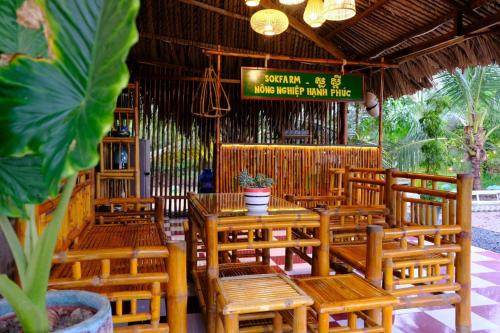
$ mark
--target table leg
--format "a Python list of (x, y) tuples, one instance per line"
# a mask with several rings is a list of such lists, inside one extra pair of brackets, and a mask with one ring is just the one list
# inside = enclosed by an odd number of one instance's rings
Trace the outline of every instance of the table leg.
[(275, 312), (275, 315), (273, 319), (273, 333), (282, 333), (283, 331), (282, 324), (283, 320), (281, 315), (279, 312)]
[(225, 333), (238, 333), (239, 331), (239, 318), (238, 314), (229, 314), (224, 316), (224, 319)]
[(286, 248), (285, 251), (285, 271), (292, 271), (293, 269), (293, 253), (291, 249), (292, 248)]
[(383, 308), (383, 315), (382, 322), (383, 320), (384, 333), (391, 333), (392, 331), (392, 314), (393, 308), (390, 306)]
[(318, 316), (318, 333), (328, 333), (329, 331), (329, 314), (327, 313), (320, 313)]
[(322, 212), (320, 218), (320, 224), (318, 232), (318, 236), (320, 241), (320, 245), (315, 252), (317, 257), (316, 263), (313, 258), (313, 263), (317, 264), (317, 269), (313, 269), (316, 275), (321, 276), (329, 276), (329, 249), (330, 243), (329, 230), (329, 226), (330, 216), (326, 212)]
[(305, 306), (300, 306), (294, 309), (293, 324), (293, 333), (307, 333), (307, 307)]
[[(215, 333), (217, 316), (216, 309), (216, 293), (214, 284), (214, 280), (219, 277), (218, 250), (217, 221), (217, 217), (210, 216), (206, 221), (206, 238), (207, 242), (206, 247), (207, 255), (207, 275), (208, 287), (207, 285), (208, 292), (206, 304), (207, 308), (207, 333)], [(227, 326), (226, 331), (227, 333)]]
[[(262, 249), (262, 258), (263, 264), (268, 265), (270, 264), (270, 249), (268, 248), (264, 249)], [(264, 241), (269, 241), (271, 236), (269, 230), (267, 229), (263, 229), (262, 232), (262, 234)]]

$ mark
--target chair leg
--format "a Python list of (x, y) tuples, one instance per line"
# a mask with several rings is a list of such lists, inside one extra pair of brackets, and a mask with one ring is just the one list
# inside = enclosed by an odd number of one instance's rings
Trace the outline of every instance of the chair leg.
[(329, 314), (327, 313), (320, 313), (318, 316), (318, 333), (328, 333), (329, 331)]
[(225, 333), (238, 333), (239, 331), (239, 318), (238, 314), (229, 314), (224, 316), (224, 319)]
[(283, 320), (281, 315), (279, 312), (275, 312), (275, 315), (273, 319), (273, 332), (276, 333), (281, 333), (283, 332), (283, 328), (282, 326)]
[(290, 248), (286, 248), (285, 251), (285, 271), (292, 271), (293, 269), (293, 253), (291, 249)]
[(307, 307), (305, 306), (301, 306), (294, 309), (293, 326), (293, 333), (307, 333)]
[(388, 306), (383, 308), (383, 316), (382, 320), (384, 329), (384, 333), (391, 333), (392, 331), (392, 307)]

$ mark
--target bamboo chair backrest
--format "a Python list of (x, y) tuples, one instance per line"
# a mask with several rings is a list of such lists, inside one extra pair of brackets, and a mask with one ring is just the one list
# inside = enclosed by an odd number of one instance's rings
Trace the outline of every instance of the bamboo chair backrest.
[[(395, 226), (415, 225), (434, 226), (441, 225), (457, 225), (457, 195), (456, 191), (451, 189), (456, 187), (457, 181), (457, 177), (452, 177), (399, 172), (395, 171), (390, 174), (391, 190), (388, 206), (391, 210)], [(445, 191), (441, 188), (447, 188)]]
[[(456, 241), (449, 241), (450, 238), (456, 239), (456, 235), (462, 232), (462, 227), (456, 226), (417, 226), (383, 229), (378, 226), (370, 226), (368, 230), (367, 253), (367, 265), (366, 272), (367, 276), (377, 276), (376, 271), (383, 271), (383, 281), (377, 280), (371, 282), (378, 286), (383, 282), (383, 288), (395, 296), (400, 297), (400, 307), (406, 308), (455, 303), (461, 299), (456, 293), (449, 294), (444, 292), (456, 292), (462, 287), (456, 277), (456, 255), (462, 251), (463, 245)], [(383, 248), (383, 243), (387, 243), (396, 245)]]
[(355, 168), (348, 166), (345, 168), (344, 191), (347, 205), (381, 205), (385, 203), (385, 170), (378, 168)]
[(163, 199), (159, 197), (149, 198), (140, 198), (131, 197), (127, 198), (118, 198), (110, 199), (104, 198), (95, 200), (96, 214), (96, 224), (116, 224), (139, 223), (147, 223), (156, 222), (163, 225), (164, 219), (164, 206)]
[(329, 187), (329, 191), (328, 195), (331, 196), (342, 196), (344, 193), (344, 180), (345, 168), (332, 168), (329, 170), (330, 174)]
[[(165, 267), (150, 267), (155, 266), (166, 266), (166, 261), (160, 259), (165, 259), (170, 255), (167, 246), (159, 246), (155, 247), (125, 248), (118, 248), (83, 250), (75, 250), (59, 253), (53, 256), (53, 264), (71, 264), (71, 277), (50, 278), (49, 283), (49, 288), (62, 289), (90, 289), (104, 294), (116, 305), (112, 323), (130, 323), (140, 321), (151, 321), (151, 328), (160, 328), (160, 317), (161, 285), (169, 282), (169, 276)], [(150, 312), (137, 312), (137, 306), (138, 300), (150, 300)], [(123, 302), (130, 302), (130, 313), (123, 313)], [(148, 288), (127, 288), (127, 286), (135, 286), (137, 285), (148, 285)], [(95, 273), (91, 276), (84, 276), (83, 272), (88, 272), (89, 270)], [(150, 262), (149, 266), (139, 264), (139, 261)], [(122, 289), (124, 285), (123, 291), (116, 291)], [(141, 271), (143, 267), (147, 268)]]

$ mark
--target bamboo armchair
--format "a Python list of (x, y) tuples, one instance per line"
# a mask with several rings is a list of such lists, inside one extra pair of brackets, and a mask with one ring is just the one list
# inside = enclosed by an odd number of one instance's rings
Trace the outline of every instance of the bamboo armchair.
[[(184, 242), (170, 242), (165, 246), (156, 246), (133, 248), (112, 248), (88, 250), (75, 250), (61, 253), (54, 255), (53, 260), (54, 265), (49, 283), (49, 289), (74, 289), (87, 290), (100, 293), (108, 297), (115, 305), (114, 324), (122, 324), (141, 323), (132, 326), (115, 327), (115, 332), (169, 332), (169, 328), (172, 332), (187, 332), (186, 320), (187, 308), (187, 290), (185, 264), (186, 256), (186, 247)], [(160, 324), (160, 306), (161, 298), (165, 293), (167, 297), (168, 324)], [(138, 304), (139, 300), (146, 300), (150, 302), (149, 312), (138, 312)], [(127, 314), (124, 310), (124, 304), (129, 304), (130, 308)], [(149, 320), (149, 324), (142, 323)]]
[[(393, 295), (399, 297), (399, 308), (455, 304), (456, 310), (456, 332), (470, 332), (470, 246), (471, 224), (471, 192), (472, 184), (470, 175), (459, 175), (457, 178), (399, 172), (394, 170), (386, 170), (386, 202), (389, 213), (387, 217), (388, 224), (397, 226), (395, 228), (383, 229), (379, 226), (368, 226), (368, 240), (366, 244), (350, 244), (334, 245), (330, 246), (330, 253), (335, 259), (345, 263), (361, 272), (376, 286), (382, 286)], [(457, 192), (438, 190), (438, 183), (456, 184)], [(410, 179), (410, 185), (400, 185), (400, 179)], [(441, 219), (438, 219), (437, 206), (441, 208)], [(428, 196), (424, 198), (414, 198), (415, 194)]]

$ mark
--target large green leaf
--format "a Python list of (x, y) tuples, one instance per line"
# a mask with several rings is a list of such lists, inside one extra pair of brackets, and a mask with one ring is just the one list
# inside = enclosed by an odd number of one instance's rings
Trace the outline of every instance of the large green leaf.
[(31, 30), (17, 24), (16, 19), (16, 12), (25, 0), (0, 0), (0, 54), (25, 54), (37, 57), (47, 55), (47, 43), (43, 33), (43, 28), (36, 30)]
[(39, 0), (46, 15), (53, 38), (51, 45), (54, 59), (37, 60), (26, 56), (18, 56), (8, 66), (0, 67), (0, 104), (2, 108), (0, 115), (0, 156), (31, 151), (41, 153), (43, 157), (42, 170), (53, 194), (57, 191), (61, 178), (83, 169), (92, 167), (98, 162), (97, 145), (112, 124), (113, 111), (118, 95), (128, 82), (128, 72), (125, 62), (130, 47), (136, 42), (138, 35), (134, 22), (139, 8), (139, 0), (125, 0), (118, 2), (110, 0), (83, 1), (79, 0)]
[(42, 160), (40, 156), (30, 155), (23, 157), (0, 157), (0, 215), (16, 217), (26, 217), (23, 203), (39, 203), (45, 200), (48, 194), (46, 185), (42, 176), (41, 168)]

